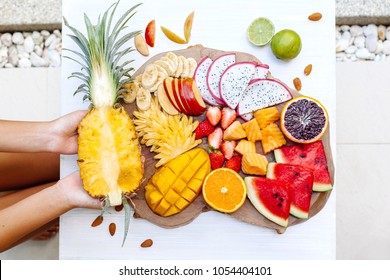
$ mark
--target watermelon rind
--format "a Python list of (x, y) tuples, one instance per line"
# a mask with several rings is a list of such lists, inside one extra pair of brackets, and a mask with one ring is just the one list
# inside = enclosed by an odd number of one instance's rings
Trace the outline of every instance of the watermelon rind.
[(247, 195), (253, 206), (264, 216), (271, 221), (283, 227), (287, 227), (288, 225), (288, 218), (284, 219), (275, 215), (268, 210), (264, 205), (259, 198), (255, 188), (253, 185), (252, 180), (253, 180), (259, 177), (257, 177), (249, 176), (244, 178), (245, 183), (247, 188)]
[[(298, 218), (303, 219), (307, 219), (309, 215), (308, 216), (308, 212), (304, 211), (297, 207), (292, 203), (290, 207), (290, 214)], [(276, 179), (274, 170), (275, 166), (278, 163), (269, 163), (267, 168), (267, 172), (266, 177), (270, 179)]]

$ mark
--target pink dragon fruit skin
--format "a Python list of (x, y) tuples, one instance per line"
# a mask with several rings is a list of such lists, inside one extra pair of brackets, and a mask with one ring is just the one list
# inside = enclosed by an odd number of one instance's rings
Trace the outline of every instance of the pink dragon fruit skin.
[(253, 79), (264, 79), (268, 77), (269, 73), (269, 66), (265, 64), (257, 64), (256, 66), (256, 70), (254, 76), (253, 74)]
[(209, 90), (211, 94), (219, 104), (224, 105), (223, 99), (221, 98), (219, 90), (219, 82), (224, 71), (231, 65), (235, 63), (235, 54), (233, 53), (228, 53), (230, 54), (225, 54), (220, 56), (216, 58), (210, 66), (208, 70), (206, 79), (208, 87)]
[(211, 94), (209, 91), (206, 80), (206, 76), (209, 68), (212, 63), (212, 59), (207, 56), (206, 55), (199, 63), (194, 73), (193, 77), (201, 94), (203, 100), (207, 103), (213, 106), (218, 106), (219, 104)]
[(284, 85), (278, 81), (273, 79), (256, 79), (251, 81), (244, 93), (238, 106), (237, 107), (237, 111), (239, 115), (244, 115), (251, 112), (261, 109), (279, 104), (287, 101), (291, 99), (292, 97), (290, 90)]
[(256, 70), (256, 62), (238, 62), (229, 66), (223, 73), (220, 80), (219, 85), (219, 89), (220, 95), (226, 105), (232, 109), (236, 108), (245, 90), (252, 78)]

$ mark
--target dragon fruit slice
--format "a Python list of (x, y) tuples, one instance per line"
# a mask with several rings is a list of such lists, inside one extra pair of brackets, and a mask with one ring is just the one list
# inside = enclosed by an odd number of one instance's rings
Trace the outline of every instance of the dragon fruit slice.
[(209, 68), (212, 63), (212, 61), (209, 57), (205, 56), (199, 63), (194, 73), (193, 77), (200, 92), (202, 99), (209, 104), (213, 106), (218, 106), (219, 104), (211, 94), (209, 91), (206, 80), (207, 73)]
[(253, 119), (254, 116), (252, 112), (249, 113), (241, 115), (239, 116), (246, 122), (247, 122)]
[(245, 91), (237, 107), (237, 111), (239, 115), (243, 115), (254, 111), (260, 109), (279, 104), (287, 101), (291, 99), (292, 97), (291, 93), (288, 88), (278, 81), (273, 79), (257, 79), (251, 81), (249, 85)]
[(269, 73), (269, 66), (266, 64), (257, 64), (256, 66), (256, 70), (254, 76), (253, 74), (253, 79), (263, 79), (267, 78), (267, 77)]
[(219, 104), (224, 105), (223, 99), (221, 98), (219, 90), (219, 83), (222, 75), (225, 70), (231, 65), (235, 63), (235, 55), (236, 54), (233, 53), (229, 54), (225, 54), (220, 56), (216, 58), (210, 66), (207, 73), (206, 80), (208, 87), (209, 90), (211, 94), (217, 101)]
[(256, 69), (256, 64), (253, 62), (238, 62), (229, 66), (223, 73), (220, 80), (219, 85), (219, 89), (220, 95), (226, 105), (232, 109), (235, 109), (241, 99), (242, 95), (252, 79)]

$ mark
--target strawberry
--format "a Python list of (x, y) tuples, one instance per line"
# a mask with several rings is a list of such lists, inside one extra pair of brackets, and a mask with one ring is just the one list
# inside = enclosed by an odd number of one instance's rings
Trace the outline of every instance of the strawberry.
[(194, 132), (195, 134), (195, 139), (202, 139), (200, 138), (210, 135), (214, 130), (214, 126), (208, 121), (210, 120), (205, 119), (205, 120), (201, 122), (195, 130)]
[(217, 127), (214, 131), (214, 132), (209, 135), (208, 138), (208, 142), (209, 146), (213, 149), (219, 149), (221, 145), (223, 136), (223, 132), (221, 128), (219, 127)]
[(236, 142), (234, 141), (225, 141), (222, 143), (221, 150), (227, 160), (231, 159), (234, 153), (236, 145)]
[(237, 172), (239, 172), (241, 168), (241, 155), (240, 155), (233, 156), (233, 157), (227, 161), (225, 167), (233, 170)]
[(219, 122), (221, 119), (221, 110), (217, 107), (209, 107), (206, 113), (206, 116), (207, 118), (213, 126), (216, 126)]
[(221, 121), (221, 125), (223, 129), (225, 129), (231, 125), (236, 119), (237, 118), (237, 114), (236, 111), (227, 107), (223, 108), (222, 111), (221, 116), (222, 114)]
[(211, 152), (209, 156), (210, 157), (211, 167), (214, 170), (222, 167), (224, 163), (225, 160), (224, 156), (221, 151), (217, 150), (218, 151)]

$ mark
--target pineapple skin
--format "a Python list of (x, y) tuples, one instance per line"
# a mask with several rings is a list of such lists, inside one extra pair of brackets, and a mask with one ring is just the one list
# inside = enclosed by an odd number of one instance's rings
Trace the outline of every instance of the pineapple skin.
[(80, 175), (83, 182), (84, 189), (93, 197), (108, 197), (111, 206), (120, 205), (122, 202), (122, 195), (128, 193), (132, 193), (137, 190), (142, 180), (144, 171), (143, 162), (141, 158), (141, 150), (132, 120), (123, 108), (103, 107), (103, 108), (92, 108), (80, 123), (78, 129), (78, 165), (80, 169)]

